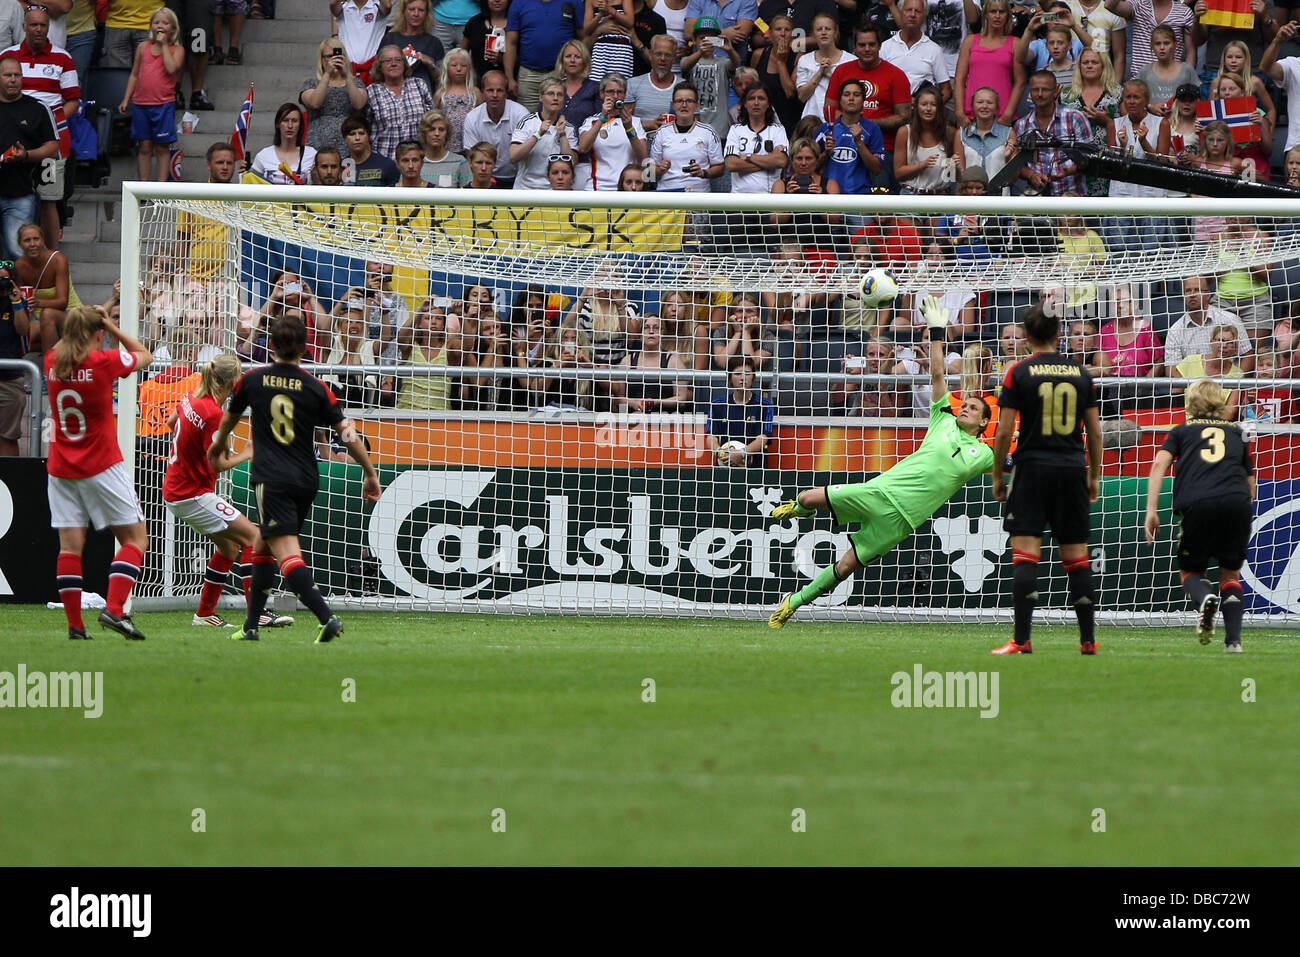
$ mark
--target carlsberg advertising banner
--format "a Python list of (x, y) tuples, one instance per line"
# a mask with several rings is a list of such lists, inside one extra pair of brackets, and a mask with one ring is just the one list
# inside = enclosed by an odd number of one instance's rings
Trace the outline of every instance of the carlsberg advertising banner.
[[(771, 509), (801, 489), (845, 480), (841, 474), (705, 468), (640, 470), (382, 467), (384, 493), (378, 504), (362, 504), (360, 470), (351, 464), (323, 464), (321, 490), (303, 541), (322, 588), (333, 595), (386, 600), (404, 607), (449, 610), (517, 610), (628, 614), (767, 614), (784, 595), (800, 587), (850, 546), (846, 528), (834, 525), (828, 513), (796, 522), (772, 522)], [(1010, 555), (999, 512), (986, 480), (969, 485), (891, 554), (867, 568), (808, 610), (870, 618), (872, 609), (1010, 609)], [(1162, 504), (1165, 532), (1156, 546), (1146, 545), (1140, 525), (1145, 499), (1145, 478), (1104, 478), (1100, 503), (1094, 507), (1090, 551), (1104, 610), (1139, 612), (1182, 604), (1174, 557), (1176, 520), (1169, 510), (1168, 486)], [(1066, 582), (1054, 547), (1044, 549), (1040, 607), (1066, 609)], [(1288, 600), (1272, 553), (1290, 547), (1274, 529), (1269, 534), (1268, 594)], [(256, 510), (241, 467), (231, 498), (254, 518)], [(1252, 611), (1283, 610), (1261, 595), (1248, 569)]]

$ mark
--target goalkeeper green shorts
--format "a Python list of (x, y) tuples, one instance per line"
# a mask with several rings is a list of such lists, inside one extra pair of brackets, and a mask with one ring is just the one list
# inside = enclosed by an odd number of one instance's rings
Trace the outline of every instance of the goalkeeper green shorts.
[(862, 527), (849, 535), (859, 561), (865, 566), (884, 555), (914, 532), (913, 526), (872, 482), (826, 486), (827, 499), (834, 519), (838, 524), (860, 523)]

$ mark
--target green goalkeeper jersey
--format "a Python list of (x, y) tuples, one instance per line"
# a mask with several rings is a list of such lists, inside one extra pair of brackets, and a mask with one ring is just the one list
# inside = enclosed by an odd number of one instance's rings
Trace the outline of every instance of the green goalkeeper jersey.
[(915, 528), (919, 526), (956, 493), (969, 480), (992, 469), (993, 450), (979, 438), (961, 430), (949, 407), (949, 397), (947, 393), (931, 402), (928, 431), (920, 447), (871, 482)]

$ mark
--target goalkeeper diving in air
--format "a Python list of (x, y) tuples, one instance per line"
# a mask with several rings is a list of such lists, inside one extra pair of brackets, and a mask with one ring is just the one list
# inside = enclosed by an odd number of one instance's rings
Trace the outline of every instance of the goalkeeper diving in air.
[(769, 619), (770, 628), (782, 628), (800, 607), (826, 594), (863, 567), (881, 558), (907, 537), (970, 480), (993, 469), (993, 450), (979, 438), (991, 418), (991, 410), (982, 398), (975, 395), (964, 396), (957, 414), (951, 412), (944, 368), (944, 345), (947, 314), (937, 297), (925, 297), (921, 309), (931, 332), (929, 348), (932, 390), (929, 425), (921, 446), (881, 475), (865, 483), (836, 485), (806, 490), (773, 511), (774, 520), (813, 516), (818, 510), (829, 508), (837, 523), (860, 523), (860, 528), (849, 536), (853, 545), (839, 560), (821, 571), (806, 587), (786, 597)]

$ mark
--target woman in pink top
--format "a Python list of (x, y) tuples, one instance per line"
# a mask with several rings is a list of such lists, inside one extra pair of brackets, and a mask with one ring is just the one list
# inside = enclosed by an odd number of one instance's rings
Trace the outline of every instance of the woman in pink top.
[(974, 119), (972, 101), (975, 90), (988, 86), (996, 91), (1004, 112), (997, 121), (1011, 127), (1026, 84), (1025, 66), (1014, 57), (1015, 38), (1010, 34), (1011, 12), (1008, 0), (990, 0), (983, 6), (983, 25), (981, 34), (972, 34), (963, 41), (955, 74), (954, 102), (960, 105), (958, 120), (964, 128)]
[(132, 111), (131, 135), (138, 145), (137, 162), (139, 179), (144, 182), (153, 178), (151, 169), (152, 157), (157, 156), (157, 181), (166, 181), (170, 175), (169, 145), (177, 140), (175, 125), (175, 92), (184, 62), (185, 48), (177, 43), (180, 27), (176, 14), (167, 7), (160, 7), (152, 16), (150, 24), (150, 39), (140, 43), (136, 50), (124, 97), (118, 108), (123, 116)]
[(1117, 316), (1102, 327), (1098, 343), (1101, 374), (1140, 377), (1154, 375), (1163, 365), (1163, 348), (1149, 321), (1135, 316), (1131, 297), (1126, 289), (1116, 289), (1115, 306)]

